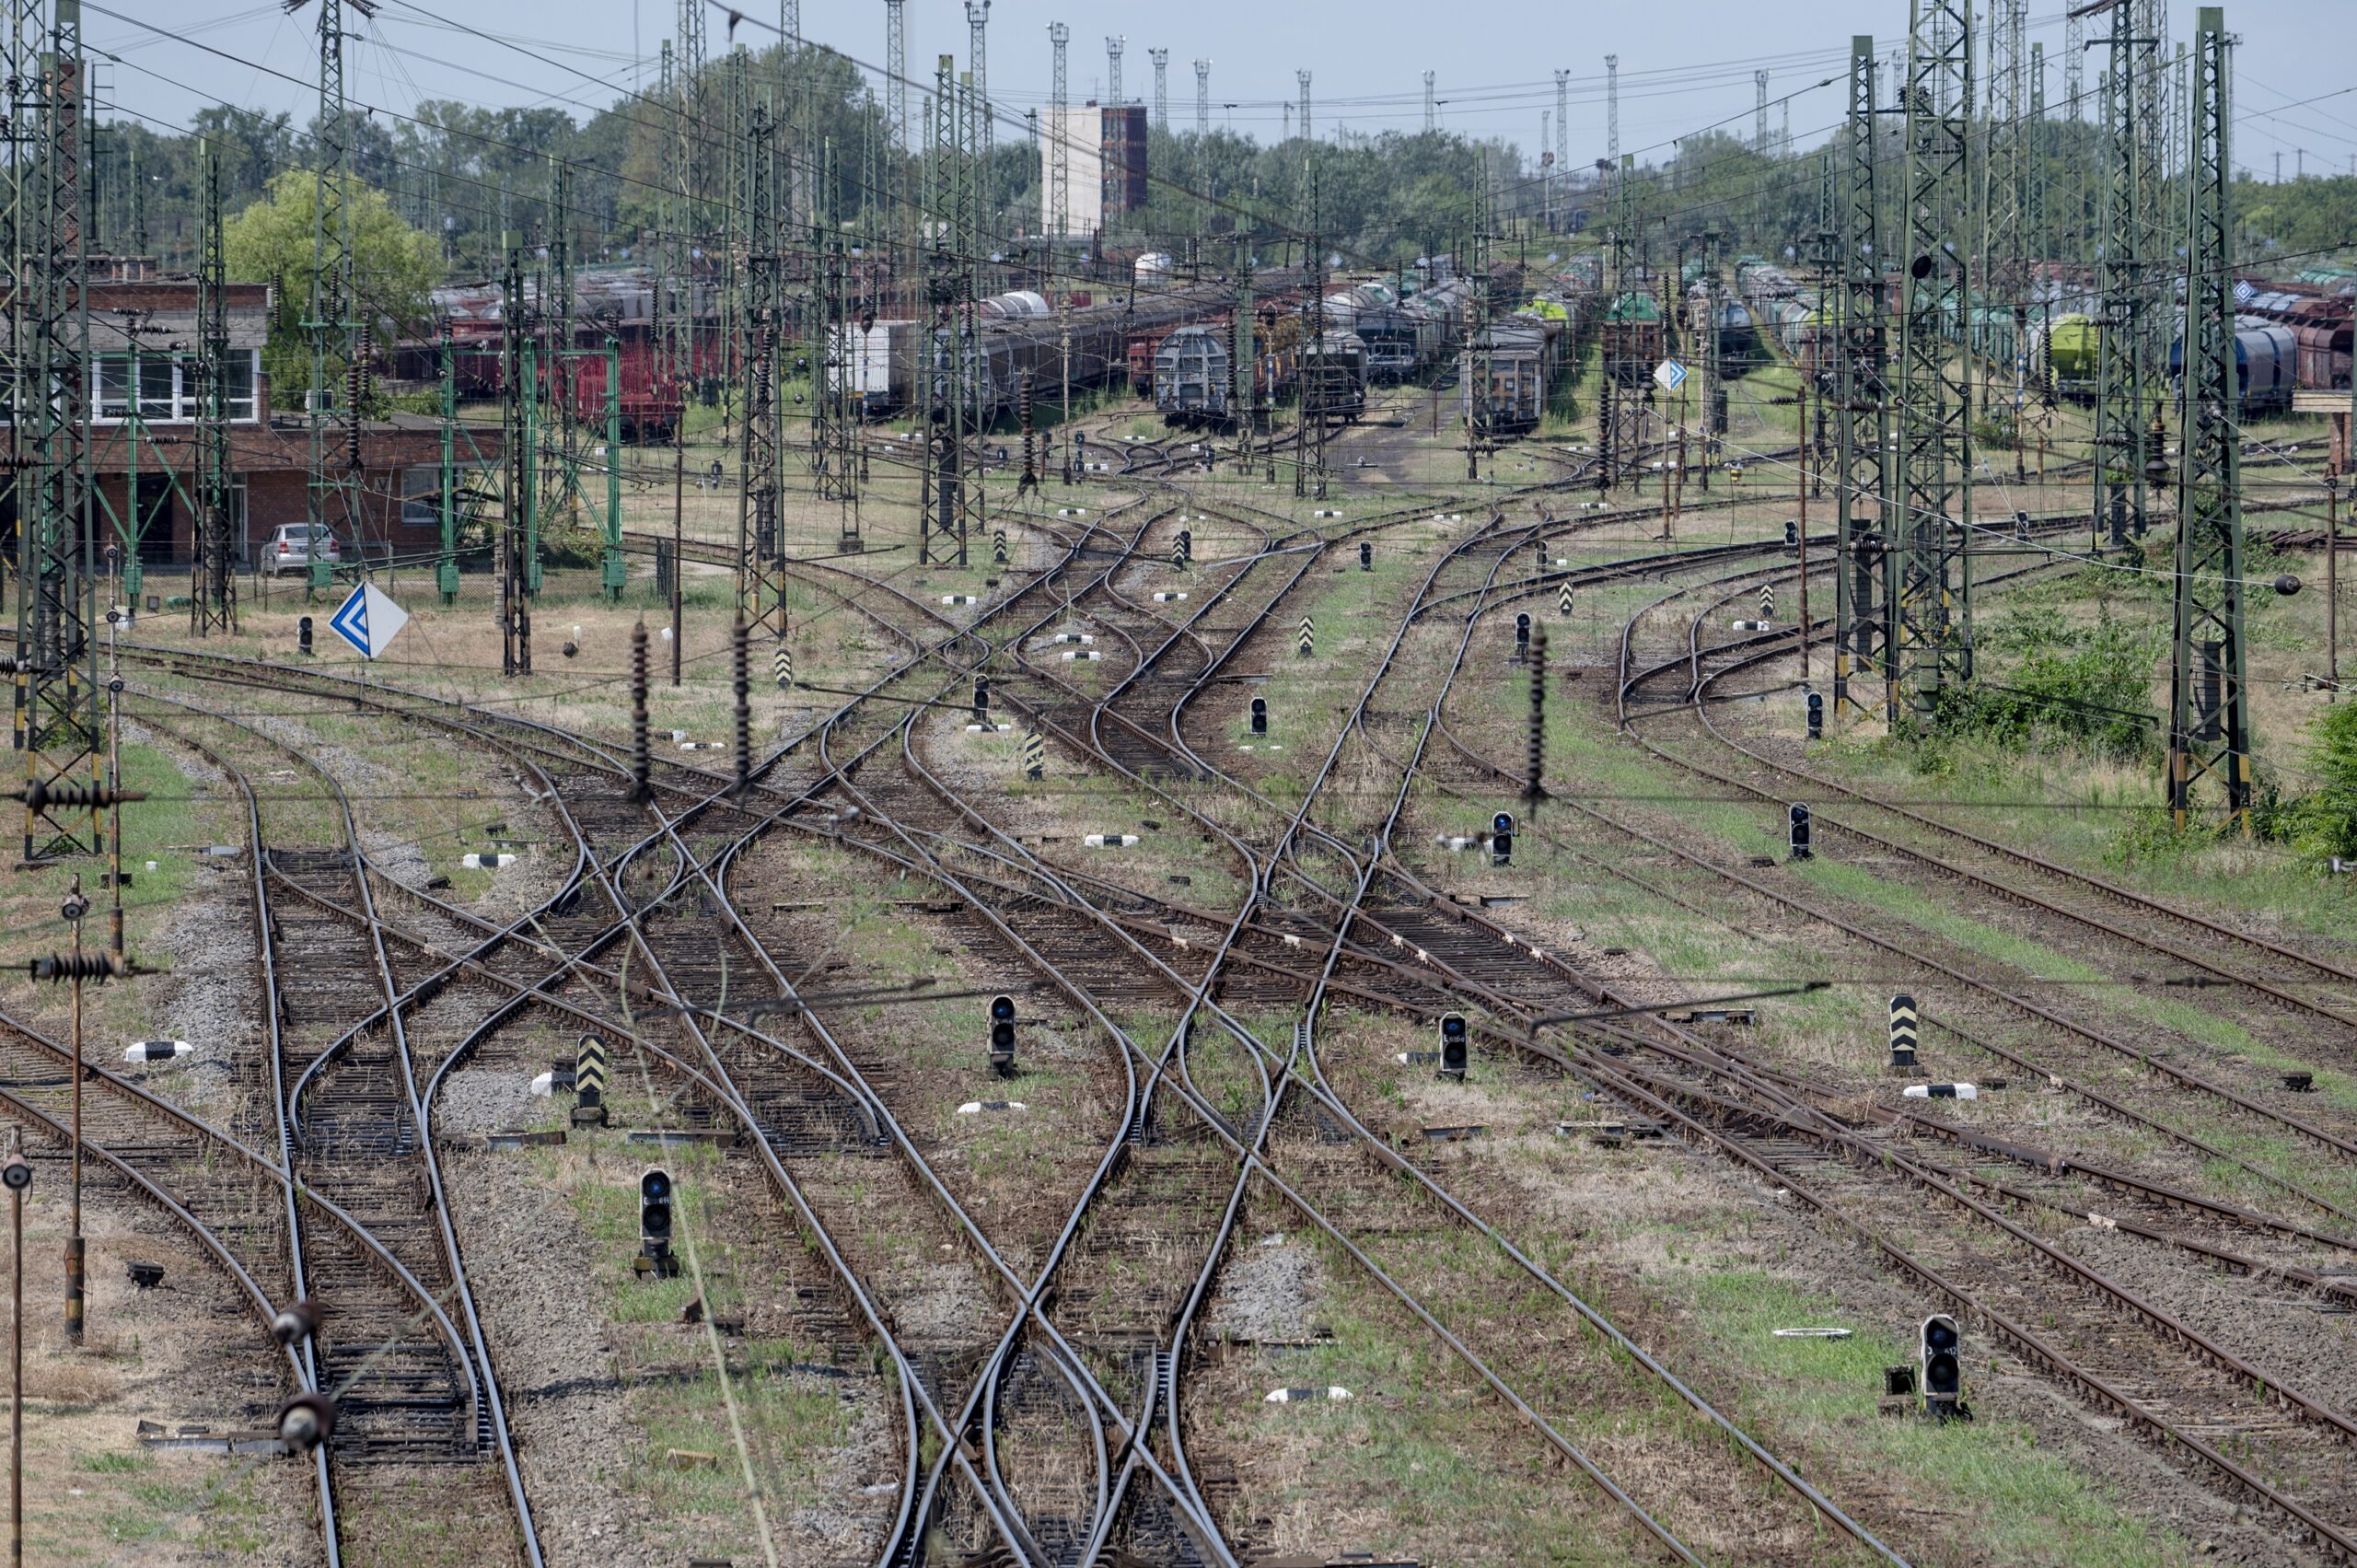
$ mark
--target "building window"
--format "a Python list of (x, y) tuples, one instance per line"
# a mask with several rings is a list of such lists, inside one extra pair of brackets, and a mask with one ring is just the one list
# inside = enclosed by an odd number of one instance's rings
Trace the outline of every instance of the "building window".
[(108, 421), (121, 421), (128, 412), (130, 362), (126, 355), (102, 355), (98, 358), (94, 366), (95, 394), (94, 418)]
[(411, 465), (401, 471), (401, 527), (413, 529), (439, 529), (441, 515), (441, 470), (439, 463), (429, 465)]
[(233, 421), (250, 422), (255, 418), (255, 389), (259, 351), (239, 351), (232, 350), (226, 367), (225, 411), (226, 417)]
[[(202, 417), (207, 390), (204, 362), (196, 355), (157, 354), (140, 356), (139, 417), (145, 423), (192, 422)], [(128, 354), (98, 355), (91, 366), (91, 418), (99, 423), (121, 423), (130, 416), (132, 359)], [(231, 350), (226, 366), (226, 417), (234, 422), (252, 422), (256, 417), (255, 391), (259, 350)]]
[(143, 356), (139, 363), (140, 385), (140, 416), (146, 421), (172, 420), (177, 417), (177, 384), (179, 377), (179, 364), (174, 358)]

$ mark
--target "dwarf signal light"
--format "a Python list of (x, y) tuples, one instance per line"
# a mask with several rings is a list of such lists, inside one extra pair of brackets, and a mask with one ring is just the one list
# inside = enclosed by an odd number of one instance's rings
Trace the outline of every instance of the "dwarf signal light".
[(1802, 803), (1794, 803), (1788, 809), (1789, 858), (1795, 862), (1812, 858), (1812, 822), (1809, 808)]
[(989, 1043), (989, 1062), (993, 1072), (999, 1076), (1008, 1077), (1014, 1074), (1016, 1024), (1016, 1009), (1015, 1000), (1009, 995), (1001, 994), (993, 997), (989, 1006), (990, 1029)]
[(1469, 1046), (1467, 1022), (1462, 1014), (1452, 1012), (1443, 1015), (1439, 1022), (1441, 1051), (1440, 1076), (1462, 1080), (1465, 1075), (1469, 1059)]
[(679, 1273), (679, 1263), (672, 1252), (675, 1193), (672, 1177), (664, 1167), (649, 1167), (643, 1172), (639, 1183), (641, 1219), (641, 1250), (633, 1264), (634, 1271), (669, 1277)]
[(1920, 1333), (1924, 1413), (1944, 1422), (1965, 1412), (1962, 1400), (1961, 1333), (1956, 1318), (1945, 1314), (1933, 1314), (1923, 1320)]
[(1501, 811), (1492, 816), (1490, 848), (1492, 865), (1503, 867), (1510, 865), (1516, 823), (1512, 813)]

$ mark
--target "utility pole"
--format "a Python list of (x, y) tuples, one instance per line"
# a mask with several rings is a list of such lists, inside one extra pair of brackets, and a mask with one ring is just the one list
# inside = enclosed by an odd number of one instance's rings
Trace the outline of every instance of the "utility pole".
[(1719, 233), (1713, 228), (1701, 235), (1701, 270), (1689, 314), (1693, 337), (1691, 352), (1699, 371), (1698, 399), (1701, 412), (1699, 447), (1701, 489), (1708, 494), (1713, 449), (1724, 427), (1718, 414), (1723, 395), (1716, 301)]
[(452, 322), (445, 316), (439, 331), (440, 401), (438, 499), (439, 544), (435, 574), (436, 587), (445, 607), (454, 604), (460, 587), (459, 547), (460, 511), (458, 500), (458, 470), (455, 452), (458, 427), (457, 364)]
[(1568, 69), (1558, 69), (1554, 72), (1556, 89), (1553, 150), (1554, 154), (1553, 177), (1559, 180), (1568, 180), (1570, 174), (1568, 153), (1568, 85), (1573, 73)]
[(202, 140), (197, 184), (199, 204), (198, 331), (203, 383), (195, 436), (197, 468), (194, 563), (191, 597), (191, 632), (201, 638), (215, 631), (235, 635), (238, 623), (231, 539), (236, 525), (228, 411), (229, 334), (227, 326), (226, 250), (219, 148), (210, 135)]
[(581, 480), (584, 443), (577, 402), (578, 374), (574, 357), (575, 303), (570, 229), (570, 168), (565, 160), (549, 156), (550, 215), (546, 234), (540, 300), (544, 357), (557, 418), (557, 437), (553, 447), (558, 467), (558, 484), (546, 510), (568, 522), (576, 521), (587, 504)]
[(737, 536), (737, 615), (742, 624), (782, 640), (787, 633), (781, 509), (784, 441), (778, 386), (784, 319), (783, 272), (775, 125), (766, 104), (754, 105), (746, 138), (745, 331), (748, 335), (743, 412), (739, 446), (740, 488)]
[[(2142, 252), (2146, 172), (2138, 111), (2139, 93), (2132, 7), (2122, 0), (2112, 7), (2105, 108), (2107, 157), (2101, 276), (2103, 313), (2099, 336), (2093, 483), (2096, 528), (2107, 528), (2114, 548), (2145, 534), (2147, 527), (2141, 400), (2145, 380)], [(2093, 552), (2101, 553), (2102, 541), (2091, 540)]]
[(1618, 54), (1609, 54), (1605, 57), (1608, 89), (1608, 155), (1610, 168), (1616, 176), (1622, 167), (1619, 141), (1619, 129), (1617, 78)]
[(2026, 0), (1996, 0), (1988, 12), (1989, 61), (1982, 151), (1975, 196), (1980, 219), (1974, 236), (1991, 306), (2010, 309), (2014, 316), (2013, 384), (2008, 400), (2017, 482), (2025, 482), (2026, 391), (2026, 325), (2028, 276), (2024, 183), (2030, 123), (2025, 117), (2025, 38)]
[(1314, 140), (1311, 122), (1311, 72), (1306, 69), (1298, 69), (1296, 75), (1299, 89), (1299, 134), (1306, 143)]
[(1963, 206), (1970, 190), (1971, 34), (1968, 0), (1916, 0), (1906, 102), (1907, 179), (1905, 270), (1896, 494), (1903, 505), (1895, 643), (1898, 679), (1915, 724), (1929, 723), (1949, 685), (1970, 679), (1970, 554), (1972, 464), (1969, 431), (1970, 355), (1948, 339), (1947, 323), (1965, 321), (1970, 293)]
[(1833, 692), (1835, 715), (1871, 715), (1874, 704), (1852, 684), (1881, 684), (1885, 717), (1896, 721), (1896, 690), (1887, 682), (1888, 632), (1885, 573), (1891, 540), (1886, 485), (1889, 398), (1885, 379), (1887, 312), (1882, 296), (1882, 250), (1877, 243), (1875, 52), (1870, 34), (1852, 36), (1841, 166), (1840, 230), (1836, 276), (1830, 280), (1839, 405), (1838, 442), (1836, 606)]
[(1328, 411), (1331, 407), (1329, 380), (1334, 367), (1329, 350), (1324, 306), (1326, 289), (1324, 237), (1318, 232), (1319, 204), (1317, 170), (1313, 165), (1307, 179), (1310, 216), (1307, 267), (1309, 323), (1305, 352), (1301, 414), (1301, 449), (1295, 464), (1294, 492), (1296, 499), (1308, 497), (1310, 469), (1317, 470), (1317, 494), (1322, 498), (1325, 493), (1324, 455)]
[[(1049, 128), (1051, 214), (1048, 237), (1051, 273), (1053, 272), (1054, 246), (1069, 235), (1069, 158), (1067, 79), (1067, 49), (1071, 29), (1061, 21), (1049, 24), (1052, 51), (1051, 120)], [(1059, 412), (1059, 423), (1068, 416), (1068, 394), (1065, 409)]]
[(1150, 47), (1148, 52), (1153, 64), (1154, 74), (1153, 123), (1155, 129), (1167, 133), (1168, 129), (1167, 72), (1170, 51), (1166, 47)]
[(1213, 62), (1208, 58), (1194, 60), (1193, 64), (1196, 80), (1196, 132), (1199, 141), (1208, 137), (1210, 127), (1209, 122), (1211, 102), (1209, 87), (1209, 75)]
[(1492, 340), (1490, 170), (1485, 152), (1473, 208), (1473, 222), (1469, 259), (1470, 287), (1469, 300), (1473, 313), (1472, 329), (1467, 341), (1469, 366), (1466, 416), (1467, 476), (1469, 482), (1480, 480), (1479, 460), (1485, 437), (1493, 422), (1495, 368)]
[(2186, 412), (2174, 589), (2173, 649), (2167, 793), (2174, 823), (2180, 831), (2189, 824), (2197, 784), (2205, 780), (2223, 787), (2229, 824), (2251, 830), (2251, 733), (2246, 685), (2243, 606), (2245, 565), (2232, 273), (2231, 51), (2220, 6), (2199, 7), (2189, 124), (2192, 148), (2184, 361)]
[[(663, 233), (659, 296), (664, 306), (669, 377), (683, 409), (698, 375), (695, 337), (698, 301), (692, 234), (699, 218), (694, 194), (697, 179), (695, 81), (679, 74), (679, 54), (667, 39), (661, 52), (660, 96), (671, 134), (663, 143), (667, 167), (659, 196)], [(683, 419), (677, 440), (684, 443)]]
[(887, 14), (887, 41), (886, 120), (900, 148), (912, 151), (907, 99), (907, 64), (904, 13), (905, 0), (885, 0)]
[(1105, 42), (1109, 68), (1107, 101), (1109, 106), (1119, 108), (1124, 104), (1122, 73), (1122, 63), (1126, 46), (1126, 35), (1107, 36)]
[(1423, 132), (1428, 135), (1436, 130), (1436, 113), (1434, 94), (1435, 75), (1434, 71), (1427, 70), (1422, 74), (1423, 92)]
[(29, 142), (13, 163), (20, 286), (9, 299), (13, 366), (34, 395), (18, 399), (19, 422), (10, 427), (19, 512), (17, 594), (17, 742), (24, 756), (27, 796), (22, 854), (28, 862), (104, 852), (103, 832), (95, 807), (35, 806), (35, 793), (87, 785), (94, 800), (99, 785), (96, 585), (91, 492), (87, 469), (88, 330), (82, 160), (86, 86), (78, 0), (58, 0), (44, 55), (37, 12), (18, 18), (14, 41), (25, 73), (15, 90), (33, 97)]
[[(314, 539), (331, 537), (339, 528), (351, 539), (356, 566), (366, 569), (360, 459), (361, 414), (356, 397), (361, 375), (351, 204), (354, 177), (345, 86), (345, 9), (366, 18), (376, 15), (376, 0), (319, 0), (319, 146), (315, 168), (313, 255), (307, 322), (311, 349), (308, 516)], [(308, 552), (307, 592), (330, 586), (331, 567), (325, 552), (314, 547)], [(342, 397), (334, 383), (344, 381)]]
[(969, 64), (972, 79), (974, 98), (979, 110), (979, 134), (985, 169), (994, 137), (989, 110), (986, 61), (987, 52), (986, 29), (991, 0), (965, 0), (970, 36)]
[(514, 678), (532, 674), (529, 597), (538, 590), (539, 388), (538, 345), (534, 343), (529, 311), (523, 300), (521, 249), (509, 234), (502, 302), (503, 517), (497, 613), (503, 642), (503, 674)]

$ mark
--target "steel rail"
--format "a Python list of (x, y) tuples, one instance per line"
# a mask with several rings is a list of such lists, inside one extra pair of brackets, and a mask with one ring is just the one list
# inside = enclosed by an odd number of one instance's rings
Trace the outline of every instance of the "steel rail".
[[(1213, 1113), (1214, 1115), (1217, 1113)], [(1477, 1221), (1477, 1223), (1478, 1223), (1478, 1222)]]
[[(470, 1406), (487, 1400), (494, 1441), (516, 1514), (520, 1545), (531, 1568), (543, 1568), (544, 1561), (515, 1450), (503, 1400), (445, 1193), (438, 1154), (425, 1133), (426, 1121), (419, 1097), (404, 1019), (398, 1000), (401, 989), (387, 952), (370, 884), (360, 865), (365, 854), (349, 800), (340, 783), (314, 760), (255, 726), (221, 715), (205, 715), (266, 743), (310, 768), (331, 793), (351, 865), (352, 878), (386, 1005), (385, 1014), (412, 1126), (419, 1132), (419, 1151), (446, 1265), (449, 1271), (466, 1332), (459, 1363), (465, 1375)], [(267, 931), (273, 918), (266, 903), (257, 908), (258, 922)], [(266, 853), (258, 835), (255, 856), (258, 880)], [(283, 1125), (290, 1111), (282, 1100), (279, 1113)], [(275, 1015), (277, 993), (273, 991), (269, 1005)], [(241, 777), (244, 771), (231, 764), (228, 770)]]
[[(2040, 1363), (2167, 1441), (2181, 1443), (2236, 1485), (2291, 1516), (2345, 1556), (2357, 1557), (2357, 1549), (2312, 1512), (2157, 1412), (2075, 1365), (2043, 1340), (1922, 1263), (1884, 1234), (1822, 1198), (1793, 1173), (1744, 1147), (1718, 1129), (1684, 1113), (1611, 1061), (1579, 1052), (1576, 1058), (1588, 1076), (1635, 1104), (1646, 1106), (1784, 1186), (1813, 1207), (1858, 1232), (1898, 1266), (1964, 1309), (1989, 1322)], [(2235, 1376), (2250, 1377), (2260, 1392), (2345, 1438), (2353, 1428), (2344, 1418), (2260, 1376), (2235, 1357), (2175, 1319), (2038, 1240), (1956, 1187), (1885, 1149), (1867, 1150), (1805, 1102), (1783, 1098), (1782, 1104), (1847, 1143), (1853, 1162), (1899, 1167), (1909, 1178), (1988, 1220), (2067, 1273), (2126, 1303), (2158, 1331)], [(1659, 840), (1584, 808), (1610, 826), (1717, 875), (1748, 886), (1751, 881)], [(1735, 1059), (1713, 1051), (1724, 1069), (1776, 1099), (1781, 1098)], [(1492, 771), (1513, 779), (1512, 770), (1490, 761)]]

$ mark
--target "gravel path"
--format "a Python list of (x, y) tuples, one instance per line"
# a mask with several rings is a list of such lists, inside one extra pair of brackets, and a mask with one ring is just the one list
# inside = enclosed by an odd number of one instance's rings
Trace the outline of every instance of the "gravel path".
[[(552, 1568), (596, 1563), (601, 1568), (676, 1568), (679, 1554), (651, 1527), (653, 1510), (626, 1488), (621, 1468), (644, 1441), (627, 1414), (625, 1388), (614, 1377), (616, 1345), (599, 1313), (582, 1310), (600, 1267), (597, 1249), (562, 1194), (532, 1180), (530, 1165), (515, 1156), (452, 1152), (445, 1156), (446, 1188), (457, 1197), (454, 1216), (477, 1295), (496, 1307), (484, 1312), (484, 1328), (517, 1442), (518, 1460), (545, 1554)], [(475, 1074), (460, 1073), (440, 1103), (438, 1120), (447, 1116), (454, 1093)]]

